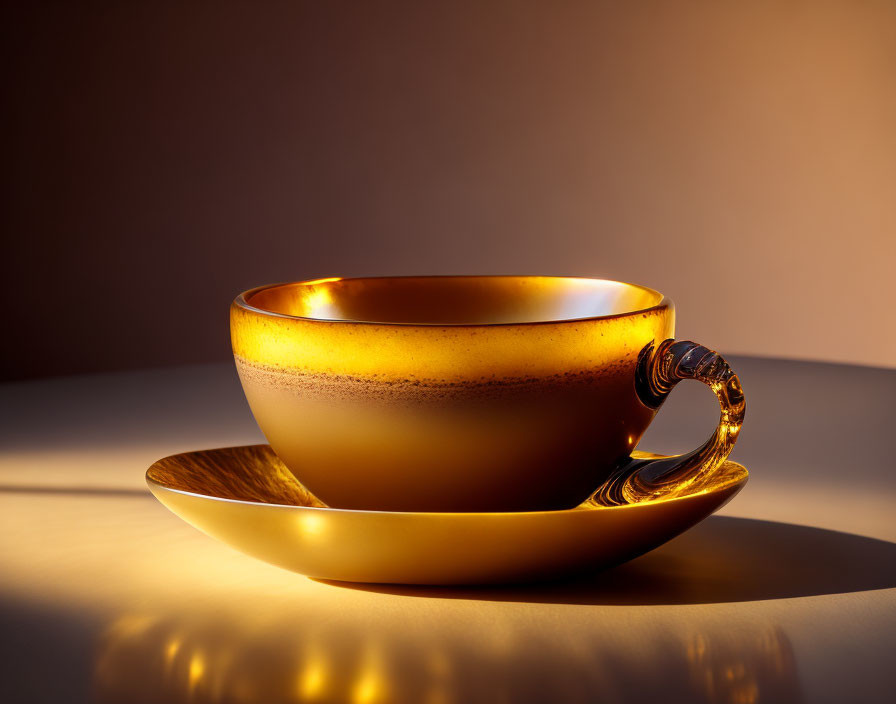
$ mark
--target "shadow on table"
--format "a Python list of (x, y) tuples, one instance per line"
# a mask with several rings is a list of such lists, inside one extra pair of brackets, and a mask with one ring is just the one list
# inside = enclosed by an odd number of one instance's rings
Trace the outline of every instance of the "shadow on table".
[(328, 581), (332, 585), (368, 591), (435, 598), (545, 603), (609, 605), (653, 605), (696, 604), (764, 600), (865, 591), (896, 587), (896, 544), (846, 533), (776, 522), (718, 516), (710, 518), (676, 539), (638, 559), (613, 569), (566, 581), (516, 586), (463, 588), (359, 584)]
[[(584, 704), (602, 698), (623, 698), (629, 702), (685, 702), (689, 704), (727, 704), (752, 701), (797, 703), (804, 700), (797, 654), (785, 623), (759, 611), (681, 616), (661, 609), (605, 609), (561, 618), (551, 609), (464, 608), (436, 601), (414, 608), (400, 600), (362, 599), (353, 606), (335, 589), (326, 594), (264, 588), (254, 593), (198, 581), (195, 591), (162, 598), (124, 599), (104, 612), (61, 600), (35, 605), (0, 590), (0, 675), (8, 701), (55, 701), (136, 704), (218, 702), (453, 702), (503, 701)], [(676, 604), (772, 598), (896, 587), (896, 545), (841, 533), (770, 522), (714, 517), (661, 548), (627, 565), (576, 581), (508, 588), (464, 589), (352, 586), (356, 588), (449, 599), (585, 604)], [(842, 675), (827, 657), (815, 663), (811, 681), (834, 682)], [(887, 678), (878, 674), (862, 691), (884, 692)], [(819, 633), (827, 639), (844, 621), (825, 622)], [(831, 700), (849, 701), (847, 683)], [(831, 611), (831, 605), (817, 612), (823, 621)]]

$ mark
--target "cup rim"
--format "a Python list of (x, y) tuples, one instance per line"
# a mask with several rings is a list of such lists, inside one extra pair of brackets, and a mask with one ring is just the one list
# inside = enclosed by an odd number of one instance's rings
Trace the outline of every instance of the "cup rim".
[[(258, 315), (311, 323), (324, 323), (412, 328), (481, 328), (534, 326), (616, 319), (674, 308), (673, 301), (655, 289), (639, 284), (597, 277), (555, 275), (502, 274), (498, 275), (418, 275), (341, 277), (337, 276), (266, 284), (243, 291), (233, 300), (233, 306)], [(643, 308), (611, 314), (515, 322), (461, 323), (439, 323), (386, 321), (300, 316), (279, 312), (256, 306), (248, 302), (249, 298), (262, 291), (289, 286), (314, 285), (340, 281), (371, 281), (425, 279), (477, 279), (482, 280), (503, 278), (554, 279), (610, 283), (642, 290), (654, 295), (659, 299), (656, 304)]]

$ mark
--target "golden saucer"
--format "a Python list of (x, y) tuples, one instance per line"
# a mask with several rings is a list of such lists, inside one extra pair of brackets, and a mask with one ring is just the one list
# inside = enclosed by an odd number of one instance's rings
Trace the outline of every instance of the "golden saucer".
[[(744, 485), (749, 474), (742, 465), (727, 461), (706, 483), (693, 485), (691, 494), (608, 508), (589, 501), (569, 510), (508, 513), (421, 513), (329, 509), (303, 488), (266, 444), (176, 454), (158, 461), (145, 473), (149, 488), (161, 503), (194, 527), (242, 552), (275, 565), (318, 579), (358, 582), (421, 584), (477, 584), (542, 580), (614, 565), (649, 551), (703, 520), (733, 497)], [(641, 457), (657, 457), (647, 453), (633, 453)]]

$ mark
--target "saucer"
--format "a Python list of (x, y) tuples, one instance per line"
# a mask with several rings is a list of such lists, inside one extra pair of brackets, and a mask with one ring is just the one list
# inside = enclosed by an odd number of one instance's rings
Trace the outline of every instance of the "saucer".
[[(422, 513), (330, 509), (308, 492), (291, 474), (267, 444), (177, 454), (155, 462), (145, 474), (149, 488), (161, 503), (192, 526), (248, 555), (313, 578), (339, 581), (444, 585), (539, 581), (615, 565), (651, 550), (699, 522), (730, 500), (744, 485), (749, 474), (742, 465), (727, 461), (713, 477), (683, 496), (619, 506), (600, 506), (590, 500), (573, 509), (509, 513)], [(632, 456), (647, 458), (659, 456), (635, 451)]]

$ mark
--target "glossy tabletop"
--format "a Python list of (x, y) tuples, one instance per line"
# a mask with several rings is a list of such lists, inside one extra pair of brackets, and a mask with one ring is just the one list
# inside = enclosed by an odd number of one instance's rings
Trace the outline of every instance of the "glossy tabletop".
[[(474, 589), (341, 585), (313, 581), (239, 554), (184, 524), (151, 497), (142, 477), (150, 462), (174, 452), (261, 442), (231, 365), (217, 365), (57, 379), (0, 386), (0, 701), (135, 702), (643, 702), (890, 702), (896, 679), (896, 465), (889, 444), (896, 371), (810, 363), (734, 357), (749, 402), (746, 425), (733, 457), (752, 472), (748, 486), (718, 514), (663, 547), (631, 563), (584, 580), (543, 585)], [(642, 443), (642, 449), (670, 453), (688, 450), (709, 434), (719, 415), (714, 397), (697, 383), (678, 386)]]

